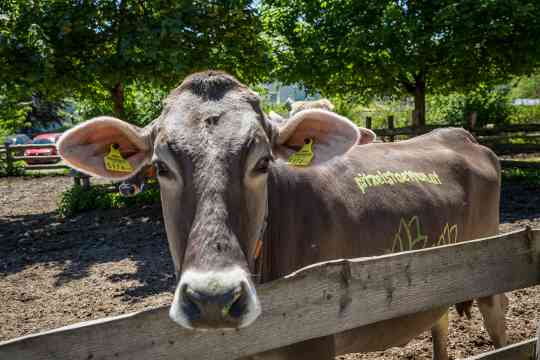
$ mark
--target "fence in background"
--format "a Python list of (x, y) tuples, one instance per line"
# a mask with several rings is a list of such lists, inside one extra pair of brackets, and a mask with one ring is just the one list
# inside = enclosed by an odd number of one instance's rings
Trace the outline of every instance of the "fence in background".
[[(0, 160), (5, 161), (7, 174), (14, 173), (17, 160), (18, 161), (26, 161), (23, 169), (24, 171), (33, 170), (62, 170), (66, 169), (70, 170), (70, 176), (73, 176), (74, 183), (86, 188), (90, 188), (90, 176), (75, 171), (63, 163), (61, 157), (58, 155), (51, 155), (29, 156), (24, 155), (24, 151), (27, 149), (43, 148), (56, 149), (56, 144), (33, 144), (11, 145), (7, 143), (5, 145), (0, 147)], [(34, 161), (49, 160), (57, 162), (50, 164), (30, 164), (26, 163), (27, 160)]]
[[(168, 318), (168, 307), (163, 307), (131, 314), (81, 323), (42, 333), (23, 337), (0, 343), (0, 358), (14, 360), (55, 359), (59, 360), (108, 359), (122, 360), (171, 359), (235, 359), (311, 339), (334, 334), (353, 328), (468, 300), (540, 284), (540, 230), (525, 229), (520, 231), (467, 242), (421, 250), (368, 258), (330, 261), (309, 266), (283, 278), (257, 287), (263, 313), (249, 328), (230, 331), (216, 331), (198, 332), (184, 330)], [(534, 359), (535, 343), (534, 339), (475, 357), (470, 359)]]
[[(475, 127), (475, 117), (469, 117), (469, 124), (465, 128), (475, 135), (479, 142), (491, 148), (499, 155), (506, 155), (526, 153), (540, 153), (540, 124), (512, 125), (506, 125), (494, 127)], [(408, 127), (394, 128), (394, 116), (388, 116), (387, 121), (387, 128), (377, 129), (372, 128), (372, 117), (367, 117), (365, 121), (365, 127), (372, 129), (381, 140), (391, 142), (424, 134), (439, 128), (453, 126), (451, 125), (430, 125), (422, 127)], [(30, 148), (55, 148), (55, 144), (34, 145), (36, 144), (14, 145), (5, 144), (7, 146), (0, 146), (0, 161), (5, 161), (8, 172), (15, 166), (15, 162), (21, 160), (33, 160), (37, 158), (24, 156), (24, 150)], [(39, 156), (39, 159), (55, 160), (59, 163), (47, 164), (25, 165), (23, 170), (48, 170), (71, 169), (63, 163), (58, 155), (49, 156)], [(506, 168), (540, 169), (540, 162), (534, 162), (518, 160), (501, 160), (501, 165)], [(74, 183), (87, 187), (91, 186), (89, 176), (73, 171)]]
[[(533, 153), (540, 153), (540, 124), (512, 125), (506, 125), (494, 127), (475, 127), (473, 121), (465, 128), (473, 134), (480, 143), (489, 147), (499, 155), (509, 155)], [(391, 142), (408, 138), (424, 134), (439, 128), (450, 127), (453, 125), (430, 125), (422, 127), (407, 127), (395, 128), (393, 115), (387, 118), (387, 127), (380, 129), (372, 129), (372, 126), (372, 119), (368, 116), (365, 121), (365, 127), (370, 128), (375, 132), (380, 139)], [(535, 162), (516, 160), (501, 160), (502, 167), (509, 167), (527, 169), (540, 169), (540, 162)]]

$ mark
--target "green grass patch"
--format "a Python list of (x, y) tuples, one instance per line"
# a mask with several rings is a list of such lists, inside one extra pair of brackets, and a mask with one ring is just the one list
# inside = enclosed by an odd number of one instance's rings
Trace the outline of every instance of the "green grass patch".
[(90, 187), (90, 189), (85, 189), (81, 186), (75, 185), (62, 193), (57, 210), (58, 214), (63, 217), (71, 217), (75, 215), (86, 211), (95, 210), (114, 209), (130, 207), (136, 207), (148, 204), (153, 204), (160, 201), (160, 193), (158, 187), (153, 184), (146, 187), (144, 191), (133, 197), (124, 197), (117, 192), (111, 192), (109, 185), (95, 185)]
[(512, 182), (515, 183), (520, 183), (534, 185), (540, 185), (540, 169), (528, 169), (510, 168), (502, 169), (502, 181), (508, 183)]
[(15, 176), (20, 176), (24, 175), (25, 171), (24, 168), (26, 164), (25, 162), (21, 160), (13, 162), (11, 168), (8, 168), (7, 164), (2, 158), (0, 161), (0, 177)]

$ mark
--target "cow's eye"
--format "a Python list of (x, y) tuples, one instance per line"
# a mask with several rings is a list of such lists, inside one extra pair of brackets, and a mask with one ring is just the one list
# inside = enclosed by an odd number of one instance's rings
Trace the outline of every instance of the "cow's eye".
[(269, 168), (270, 162), (272, 161), (272, 157), (270, 156), (265, 156), (258, 161), (254, 169), (256, 172), (263, 173), (267, 173)]
[(156, 170), (157, 175), (159, 176), (163, 176), (168, 174), (169, 170), (166, 164), (165, 164), (161, 161), (155, 161), (154, 164), (153, 164)]

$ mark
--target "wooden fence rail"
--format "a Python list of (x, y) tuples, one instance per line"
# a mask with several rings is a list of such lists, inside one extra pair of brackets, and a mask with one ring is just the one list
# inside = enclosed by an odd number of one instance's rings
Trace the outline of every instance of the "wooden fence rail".
[[(16, 154), (30, 148), (49, 148), (56, 149), (56, 144), (29, 144), (11, 145), (6, 143), (4, 147), (0, 147), (0, 155), (3, 155), (3, 162), (5, 160), (8, 173), (12, 173), (15, 165), (15, 161), (38, 160), (58, 160), (58, 163), (46, 164), (27, 164), (24, 166), (24, 170), (51, 170), (72, 169), (60, 161), (61, 157), (58, 155), (34, 156), (21, 156)], [(74, 179), (74, 183), (80, 185), (82, 180), (82, 186), (86, 188), (90, 188), (90, 176), (72, 170), (72, 175)]]
[(77, 324), (43, 333), (24, 337), (0, 343), (0, 358), (13, 360), (64, 359), (76, 360), (89, 359), (128, 359), (132, 360), (153, 359), (232, 359), (339, 332), (364, 325), (480, 297), (540, 284), (540, 230), (526, 230), (453, 245), (369, 258), (333, 261), (312, 265), (281, 279), (257, 287), (264, 313), (249, 328), (232, 331), (191, 332), (183, 329), (168, 319), (168, 307)]
[[(472, 132), (480, 143), (490, 147), (499, 155), (515, 154), (522, 153), (533, 153), (540, 152), (540, 124), (526, 124), (524, 125), (506, 125), (490, 128), (469, 126), (465, 126), (466, 129)], [(424, 134), (439, 128), (450, 127), (456, 125), (428, 125), (421, 127), (408, 127), (394, 128), (394, 118), (390, 115), (387, 120), (387, 128), (381, 129), (371, 129), (381, 138), (386, 139), (386, 141), (394, 141), (396, 136), (403, 136), (410, 137)], [(502, 140), (510, 140), (516, 138), (525, 143), (521, 143), (499, 142)], [(371, 128), (372, 123), (372, 119), (368, 117), (365, 122), (366, 128)]]
[[(490, 128), (484, 127), (473, 127), (475, 128), (465, 127), (466, 128), (477, 136), (483, 136), (500, 135), (506, 133), (529, 133), (540, 132), (540, 124), (525, 124), (523, 125), (504, 125)], [(428, 125), (421, 127), (412, 127), (390, 128), (390, 127), (383, 129), (372, 129), (378, 136), (397, 136), (401, 135), (414, 136), (423, 134), (439, 128), (450, 127), (454, 127), (457, 125), (445, 124), (443, 125)]]
[(503, 348), (487, 352), (474, 356), (467, 358), (467, 360), (536, 360), (536, 354), (537, 350), (536, 347), (537, 337), (532, 339), (526, 340)]

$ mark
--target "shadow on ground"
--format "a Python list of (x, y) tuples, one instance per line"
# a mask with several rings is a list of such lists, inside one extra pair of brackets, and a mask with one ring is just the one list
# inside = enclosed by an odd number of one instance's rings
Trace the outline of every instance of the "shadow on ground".
[(133, 209), (122, 209), (88, 212), (69, 219), (61, 219), (54, 212), (39, 214), (16, 216), (5, 216), (0, 218), (0, 277), (19, 272), (28, 267), (51, 264), (62, 269), (55, 279), (55, 287), (61, 287), (65, 284), (88, 276), (91, 267), (97, 264), (113, 264), (124, 259), (130, 259), (135, 265), (137, 271), (109, 275), (109, 281), (114, 282), (129, 280), (137, 280), (137, 286), (127, 289), (122, 294), (118, 294), (124, 301), (135, 301), (140, 298), (163, 292), (171, 292), (174, 288), (174, 273), (162, 222), (160, 206), (156, 205)]
[[(60, 288), (72, 281), (90, 277), (92, 266), (101, 264), (108, 267), (106, 278), (112, 283), (131, 282), (137, 285), (125, 287), (117, 296), (123, 301), (136, 302), (146, 297), (161, 293), (174, 291), (174, 273), (162, 221), (160, 205), (156, 205), (139, 208), (86, 212), (70, 219), (61, 219), (53, 212), (25, 215), (0, 216), (0, 278), (18, 273), (27, 268), (38, 265), (54, 267), (61, 270), (55, 275), (54, 286)], [(529, 185), (521, 183), (503, 184), (501, 208), (501, 222), (524, 222), (528, 219), (540, 218), (540, 193), (535, 185)], [(130, 260), (130, 266), (117, 265), (125, 259)]]

